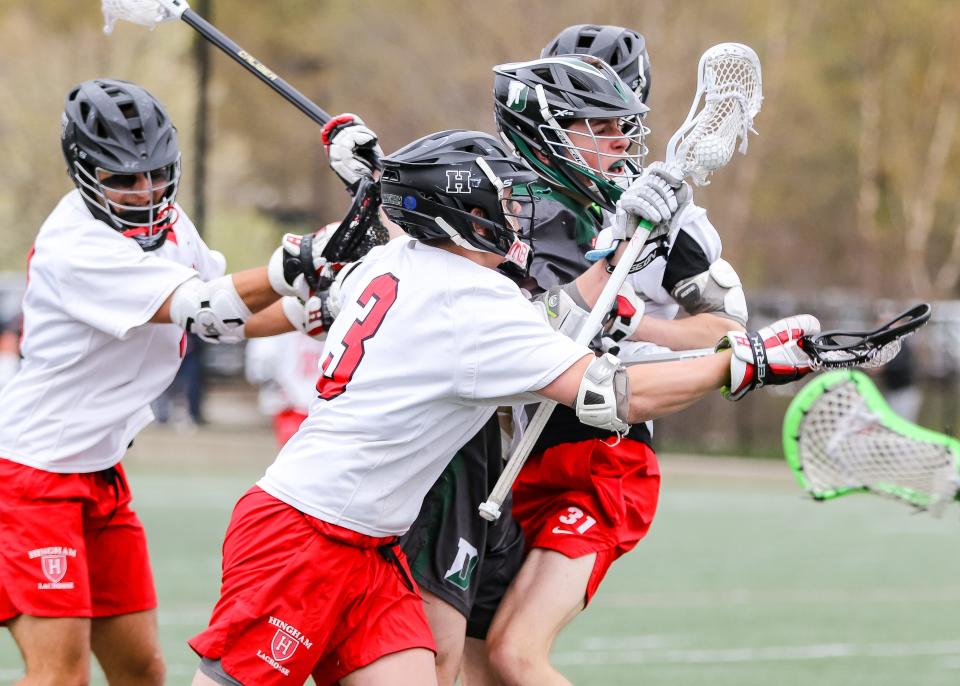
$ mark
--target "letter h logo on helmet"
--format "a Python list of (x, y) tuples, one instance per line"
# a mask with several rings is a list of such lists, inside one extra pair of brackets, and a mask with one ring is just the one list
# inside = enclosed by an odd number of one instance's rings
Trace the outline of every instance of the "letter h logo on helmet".
[(470, 194), (472, 192), (471, 188), (472, 174), (470, 170), (454, 169), (450, 169), (446, 171), (447, 181), (446, 193)]

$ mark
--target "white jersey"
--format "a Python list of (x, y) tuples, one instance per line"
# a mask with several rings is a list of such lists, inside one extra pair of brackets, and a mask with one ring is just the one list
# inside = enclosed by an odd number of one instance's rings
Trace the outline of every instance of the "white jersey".
[(184, 331), (174, 324), (146, 324), (160, 306), (179, 285), (196, 275), (207, 280), (223, 275), (226, 263), (222, 255), (208, 249), (181, 208), (172, 236), (156, 251), (144, 252), (137, 243), (95, 219), (76, 190), (66, 195), (39, 229), (28, 271), (28, 283), (23, 302), (23, 363), (17, 375), (0, 392), (0, 457), (50, 472), (73, 473), (100, 471), (117, 463), (137, 432), (154, 419), (149, 405), (172, 381), (181, 362)]
[(271, 416), (285, 410), (294, 410), (306, 415), (310, 403), (316, 395), (316, 385), (323, 346), (323, 342), (297, 331), (271, 337), (250, 339), (246, 344), (245, 357), (245, 375), (249, 382), (260, 386), (258, 401), (260, 411), (266, 415)]
[(340, 314), (330, 329), (324, 350), (323, 376), (307, 419), (260, 481), (259, 487), (310, 516), (368, 535), (380, 537), (404, 534), (417, 517), (423, 498), (453, 455), (483, 425), (499, 405), (534, 397), (528, 392), (544, 387), (590, 351), (553, 330), (509, 278), (447, 251), (402, 236), (370, 252), (344, 283)]

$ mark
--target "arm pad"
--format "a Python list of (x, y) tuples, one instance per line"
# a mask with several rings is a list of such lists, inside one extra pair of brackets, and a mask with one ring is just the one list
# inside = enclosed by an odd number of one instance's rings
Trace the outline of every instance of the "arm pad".
[(626, 420), (629, 409), (629, 379), (624, 367), (616, 357), (608, 353), (591, 361), (580, 384), (574, 407), (578, 419), (584, 424), (624, 434), (628, 432), (630, 427)]
[(176, 289), (171, 297), (170, 312), (171, 321), (190, 333), (194, 333), (207, 343), (237, 343), (245, 338), (244, 327), (246, 321), (252, 314), (237, 292), (233, 282), (232, 276), (228, 274), (211, 281), (204, 281), (195, 277), (183, 283)]
[(739, 276), (728, 262), (718, 258), (705, 272), (679, 281), (670, 293), (688, 314), (710, 313), (732, 319), (745, 327), (748, 316), (746, 300)]

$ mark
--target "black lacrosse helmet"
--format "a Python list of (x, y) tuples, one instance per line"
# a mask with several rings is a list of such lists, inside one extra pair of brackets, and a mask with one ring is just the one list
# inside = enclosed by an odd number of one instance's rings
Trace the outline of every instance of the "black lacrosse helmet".
[[(61, 128), (61, 142), (68, 173), (92, 214), (112, 228), (133, 238), (147, 251), (162, 246), (168, 230), (176, 220), (173, 204), (178, 190), (180, 174), (180, 155), (175, 128), (162, 104), (146, 90), (130, 82), (108, 79), (94, 79), (78, 84), (67, 93)], [(151, 192), (148, 204), (108, 201), (106, 191), (134, 194), (133, 185), (137, 173), (146, 175)], [(97, 172), (106, 172), (113, 176), (104, 184)], [(160, 188), (163, 193), (157, 201), (153, 197)]]
[(641, 33), (620, 26), (583, 24), (570, 26), (562, 30), (541, 52), (541, 58), (570, 54), (588, 54), (607, 62), (627, 85), (638, 95), (642, 102), (647, 103), (651, 84), (650, 64), (645, 39)]
[[(514, 190), (517, 186), (532, 183), (537, 177), (521, 161), (512, 156), (495, 137), (479, 131), (447, 130), (427, 135), (411, 143), (384, 159), (384, 167), (380, 181), (382, 206), (388, 217), (403, 228), (407, 234), (419, 240), (449, 239), (461, 247), (501, 255), (522, 268), (527, 268), (533, 222), (533, 204), (525, 188)], [(471, 213), (472, 209), (482, 209), (483, 217)]]
[[(574, 120), (618, 119), (624, 136), (629, 139), (630, 147), (624, 157), (626, 169), (640, 169), (646, 150), (642, 140), (647, 130), (640, 119), (649, 110), (607, 63), (588, 55), (569, 55), (494, 66), (495, 120), (501, 135), (532, 168), (548, 182), (611, 211), (623, 190), (617, 182), (621, 175), (588, 166), (579, 153), (595, 151), (602, 136), (593, 135), (593, 149), (575, 145), (565, 130)], [(537, 151), (550, 162), (546, 164), (536, 156)]]

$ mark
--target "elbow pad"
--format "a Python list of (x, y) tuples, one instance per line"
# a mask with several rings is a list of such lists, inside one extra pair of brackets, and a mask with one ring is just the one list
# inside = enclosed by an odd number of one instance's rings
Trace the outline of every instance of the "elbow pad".
[(722, 259), (717, 259), (705, 272), (679, 281), (671, 292), (671, 296), (690, 314), (711, 313), (731, 319), (745, 326), (748, 318), (747, 306), (740, 278), (730, 264)]
[(195, 277), (180, 285), (175, 291), (171, 299), (170, 312), (171, 321), (190, 333), (196, 334), (201, 340), (211, 343), (237, 343), (245, 338), (244, 327), (246, 321), (252, 314), (237, 292), (231, 275), (226, 275), (214, 280), (207, 282)]
[(532, 302), (540, 311), (546, 322), (556, 331), (572, 339), (576, 338), (589, 316), (589, 311), (584, 306), (575, 285), (571, 283), (563, 286), (554, 286), (534, 298)]
[(579, 387), (574, 407), (578, 419), (584, 424), (624, 434), (629, 431), (630, 426), (627, 422), (629, 407), (629, 379), (625, 368), (616, 357), (608, 353), (596, 358), (590, 362)]

